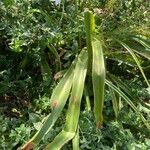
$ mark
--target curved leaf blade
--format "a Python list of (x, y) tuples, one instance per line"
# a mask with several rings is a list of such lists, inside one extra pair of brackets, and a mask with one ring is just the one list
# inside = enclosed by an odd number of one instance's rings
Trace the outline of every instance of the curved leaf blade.
[(72, 90), (69, 102), (69, 105), (66, 117), (66, 121), (65, 125), (64, 130), (61, 131), (55, 138), (51, 143), (46, 146), (45, 150), (58, 150), (62, 148), (62, 146), (74, 137), (77, 129), (79, 117), (80, 111), (81, 97), (82, 99), (84, 85), (87, 69), (87, 62), (88, 56), (86, 51), (82, 50), (82, 51), (79, 56), (78, 59), (75, 69), (74, 73)]
[[(25, 150), (26, 147), (28, 147), (28, 143), (34, 143), (32, 144), (36, 145), (41, 141), (43, 137), (53, 126), (60, 115), (69, 96), (72, 85), (73, 74), (74, 64), (68, 69), (68, 70), (64, 76), (60, 81), (59, 83), (54, 90), (51, 97), (51, 105), (53, 110), (51, 114), (49, 114), (46, 120), (41, 128), (33, 137), (27, 144), (22, 147), (22, 150)], [(29, 150), (31, 149), (26, 149)]]
[(150, 131), (150, 125), (139, 110), (137, 108), (127, 95), (123, 92), (117, 87), (109, 81), (107, 80), (105, 80), (105, 83), (111, 88), (119, 94), (129, 105), (136, 113), (141, 119), (149, 131)]
[(124, 43), (120, 41), (118, 42), (131, 54), (137, 65), (142, 75), (145, 80), (146, 83), (149, 88), (150, 86), (150, 85), (147, 79), (143, 70), (137, 57), (133, 51), (129, 46)]

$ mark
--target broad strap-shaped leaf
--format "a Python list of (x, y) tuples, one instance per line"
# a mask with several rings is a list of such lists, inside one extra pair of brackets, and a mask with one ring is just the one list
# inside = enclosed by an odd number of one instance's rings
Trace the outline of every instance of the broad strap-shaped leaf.
[(60, 150), (63, 146), (65, 144), (72, 139), (75, 135), (75, 133), (62, 130), (56, 137), (53, 142), (47, 145), (43, 150)]
[(105, 80), (105, 82), (111, 89), (112, 87), (112, 91), (113, 90), (119, 94), (129, 105), (136, 113), (141, 119), (149, 131), (150, 131), (150, 125), (147, 120), (146, 120), (142, 114), (137, 108), (127, 95), (123, 92), (116, 86), (109, 81), (107, 80)]
[(51, 143), (46, 146), (45, 150), (58, 150), (66, 143), (74, 137), (77, 129), (79, 117), (80, 111), (81, 97), (82, 99), (84, 85), (87, 69), (87, 60), (88, 58), (87, 51), (84, 51), (82, 50), (78, 58), (78, 60), (75, 69), (74, 73), (72, 90), (69, 102), (69, 105), (68, 110), (66, 116), (66, 121), (65, 125), (64, 130), (59, 133)]
[(74, 63), (68, 70), (64, 76), (60, 81), (59, 83), (54, 90), (51, 97), (51, 105), (53, 110), (52, 110), (51, 114), (49, 114), (46, 120), (41, 128), (34, 136), (26, 145), (23, 146), (22, 150), (31, 150), (29, 149), (25, 149), (28, 145), (28, 143), (34, 143), (34, 145), (36, 145), (41, 141), (43, 137), (53, 126), (60, 115), (69, 96), (72, 85), (73, 75)]
[(76, 132), (77, 127), (78, 123), (79, 116), (80, 110), (80, 106), (81, 100), (83, 93), (84, 85), (87, 69), (87, 64), (88, 56), (87, 51), (83, 51), (83, 49), (79, 56), (75, 69), (74, 74), (73, 83), (71, 95), (69, 102), (69, 107), (67, 112), (66, 119), (65, 130), (71, 132)]
[(104, 59), (102, 47), (101, 41), (96, 38), (93, 38), (92, 41), (92, 49), (93, 53), (92, 66), (92, 80), (93, 84), (94, 100), (94, 113), (96, 120), (97, 127), (101, 127), (103, 123), (103, 111), (104, 97), (104, 93), (105, 77), (105, 70)]

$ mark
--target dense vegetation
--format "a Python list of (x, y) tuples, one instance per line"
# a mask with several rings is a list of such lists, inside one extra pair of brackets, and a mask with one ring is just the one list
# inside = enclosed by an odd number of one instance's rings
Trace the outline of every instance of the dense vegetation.
[(142, 150), (146, 150), (150, 149), (150, 64), (150, 0), (64, 0), (60, 1), (44, 0), (1, 0), (0, 3), (0, 128), (0, 150), (14, 150), (19, 149), (26, 150), (33, 149), (37, 150), (46, 149), (55, 150), (61, 147), (65, 150), (73, 149), (94, 150), (132, 150), (137, 149)]

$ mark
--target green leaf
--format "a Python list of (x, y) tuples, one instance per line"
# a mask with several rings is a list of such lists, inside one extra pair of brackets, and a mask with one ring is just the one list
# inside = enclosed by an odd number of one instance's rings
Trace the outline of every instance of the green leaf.
[(87, 70), (87, 60), (88, 58), (87, 51), (82, 50), (78, 58), (74, 73), (72, 90), (69, 102), (69, 105), (68, 110), (66, 116), (66, 121), (65, 125), (64, 130), (61, 131), (55, 138), (51, 143), (46, 146), (45, 150), (58, 150), (66, 143), (74, 137), (77, 129), (79, 117), (80, 111), (80, 106), (83, 93), (84, 84)]
[(92, 64), (92, 46), (91, 42), (92, 40), (92, 36), (95, 31), (95, 18), (92, 12), (87, 9), (84, 13), (85, 30), (86, 32), (86, 42), (88, 54), (88, 68), (89, 72), (91, 72)]
[(143, 70), (137, 57), (134, 53), (132, 49), (127, 45), (124, 43), (120, 41), (118, 42), (131, 54), (137, 65), (142, 75), (145, 80), (145, 82), (146, 82), (148, 87), (150, 87), (150, 85), (147, 79)]
[(139, 100), (137, 99), (139, 99), (138, 96), (133, 93), (130, 88), (131, 88), (133, 87), (129, 87), (131, 86), (126, 84), (120, 80), (115, 76), (109, 73), (107, 73), (107, 75), (109, 78), (110, 80), (111, 78), (111, 82), (112, 81), (120, 88), (131, 98), (134, 100), (135, 99)]
[(89, 93), (87, 88), (85, 84), (84, 89), (84, 94), (86, 102), (86, 107), (87, 111), (91, 111), (91, 106)]
[(71, 132), (75, 132), (77, 128), (79, 116), (80, 111), (80, 107), (81, 99), (83, 94), (84, 84), (85, 79), (87, 70), (87, 60), (88, 58), (87, 51), (82, 50), (81, 54), (79, 56), (74, 73), (73, 84), (71, 95), (69, 102), (69, 107), (67, 112), (65, 128), (64, 130)]
[(60, 150), (63, 146), (65, 144), (75, 136), (75, 133), (74, 132), (70, 132), (62, 130), (56, 137), (53, 142), (47, 145), (43, 150)]
[(116, 92), (126, 101), (129, 105), (136, 113), (141, 119), (149, 131), (150, 131), (150, 126), (148, 122), (144, 117), (142, 114), (130, 99), (128, 96), (117, 87), (109, 81), (107, 80), (105, 80), (105, 83)]
[(96, 38), (93, 38), (92, 43), (93, 58), (92, 67), (92, 80), (93, 84), (94, 100), (94, 113), (96, 120), (97, 127), (101, 127), (103, 123), (103, 113), (104, 97), (104, 93), (105, 77), (105, 70), (104, 59), (102, 47), (101, 41)]
[(72, 141), (72, 144), (73, 150), (79, 150), (80, 149), (79, 146), (79, 138), (80, 140), (79, 133), (79, 125), (76, 132), (76, 133)]
[(42, 54), (41, 57), (41, 64), (40, 62), (41, 66), (41, 70), (43, 78), (43, 81), (47, 82), (51, 80), (52, 76), (51, 70), (49, 65), (44, 54)]
[(51, 129), (60, 115), (69, 96), (72, 85), (73, 74), (74, 64), (68, 69), (68, 70), (65, 74), (63, 78), (61, 79), (59, 83), (54, 90), (51, 97), (51, 106), (53, 110), (52, 110), (51, 114), (49, 114), (46, 120), (41, 128), (34, 136), (22, 149), (23, 149), (28, 146), (28, 143), (34, 143), (34, 145), (38, 144), (42, 139), (45, 134), (51, 130)]
[(55, 57), (56, 57), (58, 66), (58, 70), (61, 70), (61, 63), (59, 55), (57, 51), (53, 45), (47, 45), (47, 46), (51, 52), (52, 52)]
[(114, 91), (114, 89), (113, 91), (110, 87), (109, 89), (112, 99), (113, 109), (116, 117), (117, 119), (119, 112), (119, 102), (116, 96), (116, 93)]

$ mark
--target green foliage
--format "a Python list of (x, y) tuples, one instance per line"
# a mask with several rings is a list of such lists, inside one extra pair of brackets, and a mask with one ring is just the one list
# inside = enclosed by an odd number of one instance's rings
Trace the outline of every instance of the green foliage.
[[(116, 121), (112, 121), (108, 123), (100, 130), (101, 129), (96, 129), (94, 124), (93, 115), (92, 113), (83, 112), (81, 115), (80, 126), (80, 133), (81, 133), (80, 137), (81, 149), (114, 149), (112, 150), (119, 149), (123, 149), (140, 148), (149, 148), (148, 139), (143, 139), (143, 142), (139, 143), (138, 138), (134, 138), (137, 137), (131, 132), (129, 128), (124, 128), (124, 126), (122, 126), (122, 124)], [(109, 110), (109, 107), (108, 108)]]
[[(46, 120), (50, 120), (51, 125), (48, 124), (46, 134), (42, 133), (43, 139), (40, 137), (41, 141), (36, 149), (41, 150), (58, 135), (59, 131), (61, 134), (58, 139), (64, 134), (61, 130), (64, 129), (66, 107), (68, 107), (72, 113), (74, 106), (67, 102), (72, 85), (72, 81), (70, 77), (60, 79), (59, 83), (57, 86), (58, 79), (63, 76), (70, 66), (81, 50), (88, 50), (88, 60), (89, 66), (87, 76), (85, 82), (84, 97), (82, 97), (81, 108), (76, 106), (77, 114), (80, 114), (79, 125), (77, 132), (78, 117), (69, 119), (65, 125), (67, 129), (74, 128), (72, 135), (68, 132), (69, 139), (73, 139), (73, 148), (88, 149), (149, 149), (150, 142), (148, 138), (150, 118), (149, 116), (150, 110), (149, 100), (150, 96), (149, 82), (150, 78), (150, 39), (150, 34), (149, 30), (150, 26), (150, 4), (148, 0), (107, 0), (103, 1), (95, 0), (91, 1), (79, 0), (81, 1), (62, 0), (58, 6), (55, 1), (47, 0), (36, 0), (31, 1), (25, 0), (2, 0), (0, 3), (0, 101), (0, 123), (2, 126), (0, 130), (1, 139), (0, 140), (0, 149), (17, 149), (34, 135), (36, 131), (39, 131)], [(97, 49), (102, 46), (105, 63), (106, 73), (105, 100), (101, 106), (104, 121), (103, 128), (99, 129), (95, 128), (96, 123), (94, 119), (95, 114), (90, 111), (94, 105), (93, 99), (94, 95), (93, 92), (100, 88), (100, 86), (93, 86), (91, 76), (93, 58), (97, 55), (93, 55), (92, 48)], [(92, 32), (87, 32), (89, 20), (84, 20), (85, 9), (90, 11), (91, 15), (95, 16), (95, 24), (92, 29), (96, 35), (102, 34), (98, 37), (91, 43)], [(60, 99), (62, 105), (60, 109), (55, 109), (57, 99)], [(63, 149), (71, 149), (71, 143), (64, 145)], [(62, 96), (62, 94), (67, 94), (64, 102)], [(52, 90), (60, 86), (61, 81), (63, 83), (58, 90)], [(65, 83), (68, 93), (65, 93), (64, 87)], [(51, 114), (49, 119), (46, 118), (49, 113)], [(72, 71), (72, 77), (76, 72)], [(84, 111), (86, 105), (88, 111)], [(104, 95), (98, 92), (99, 96)], [(73, 88), (78, 89), (78, 85)], [(97, 81), (94, 83), (99, 85)], [(76, 80), (78, 82), (78, 75)], [(144, 126), (143, 121), (147, 127)], [(60, 142), (64, 142), (60, 140), (57, 141)], [(68, 136), (62, 136), (67, 138)]]
[(30, 126), (26, 124), (26, 125), (21, 121), (15, 118), (7, 118), (3, 116), (1, 116), (0, 119), (1, 128), (0, 131), (1, 138), (0, 143), (0, 149), (10, 149), (15, 148), (17, 149), (21, 144), (23, 142), (29, 139), (29, 136), (31, 132), (31, 128)]

